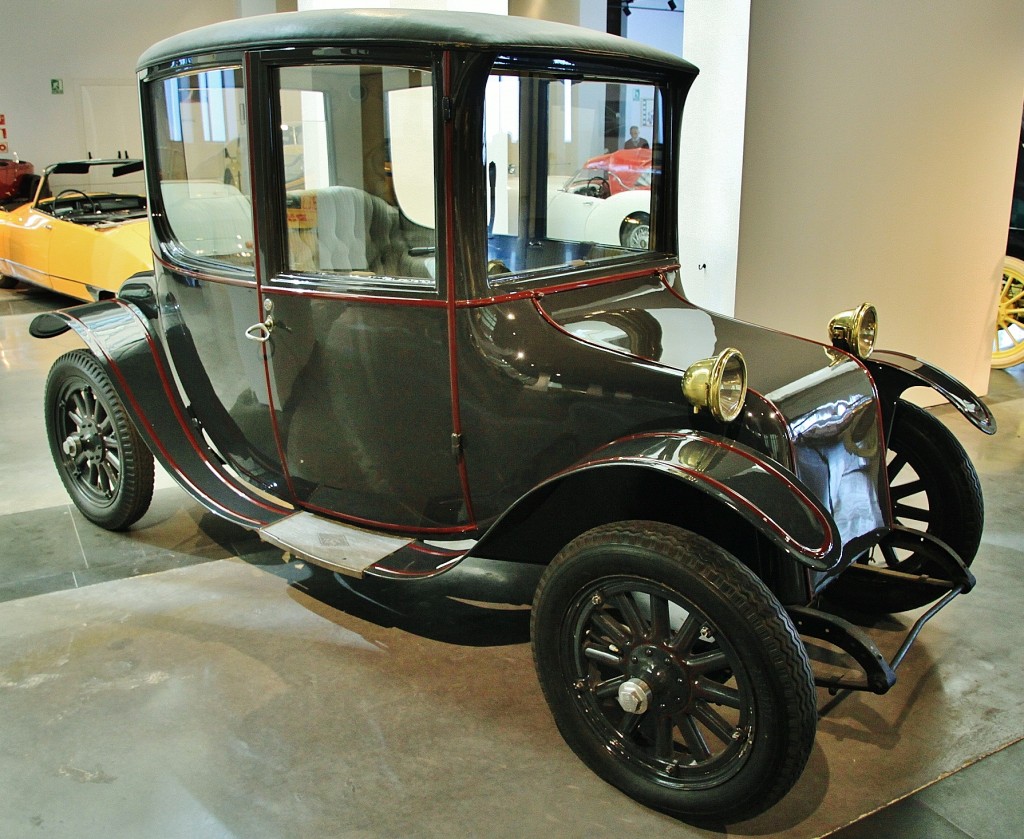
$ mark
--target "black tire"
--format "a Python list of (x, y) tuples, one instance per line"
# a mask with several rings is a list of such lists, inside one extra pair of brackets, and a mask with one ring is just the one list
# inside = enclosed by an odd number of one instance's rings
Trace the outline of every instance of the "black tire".
[[(595, 773), (642, 804), (679, 816), (720, 817), (734, 822), (765, 810), (786, 794), (801, 774), (814, 742), (817, 715), (815, 691), (806, 652), (787, 614), (765, 585), (731, 555), (700, 536), (659, 522), (633, 521), (601, 526), (581, 535), (561, 551), (543, 575), (535, 597), (531, 625), (534, 659), (540, 683), (559, 730), (570, 747)], [(629, 714), (620, 703), (619, 691), (650, 691), (647, 708)]]
[(649, 250), (650, 224), (650, 218), (648, 214), (641, 212), (630, 214), (620, 225), (620, 243), (623, 247), (640, 250)]
[[(957, 439), (940, 420), (921, 408), (901, 400), (897, 405), (893, 426), (888, 442), (887, 467), (894, 522), (905, 527), (926, 532), (947, 544), (968, 567), (973, 561), (980, 545), (984, 521), (984, 503), (979, 479), (969, 457)], [(912, 610), (928, 604), (944, 594), (934, 586), (907, 579), (847, 574), (841, 576), (827, 589), (826, 596), (831, 603), (871, 614), (884, 614)], [(861, 564), (876, 565), (911, 574), (928, 574), (941, 578), (946, 576), (937, 564), (909, 551), (877, 548), (860, 560)]]
[(86, 351), (76, 350), (59, 357), (50, 370), (45, 389), (45, 423), (50, 449), (60, 477), (72, 500), (86, 518), (107, 530), (125, 530), (145, 513), (152, 499), (154, 475), (153, 458), (130, 420), (105, 372), (93, 355)]
[(0, 289), (14, 289), (18, 284), (18, 279), (4, 275), (0, 275)]

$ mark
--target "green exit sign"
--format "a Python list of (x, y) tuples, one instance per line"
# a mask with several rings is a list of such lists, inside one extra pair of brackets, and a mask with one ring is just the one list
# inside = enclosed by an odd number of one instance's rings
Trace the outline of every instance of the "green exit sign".
[(56, 95), (64, 93), (64, 88), (62, 79), (51, 79), (50, 83), (51, 85), (51, 93)]

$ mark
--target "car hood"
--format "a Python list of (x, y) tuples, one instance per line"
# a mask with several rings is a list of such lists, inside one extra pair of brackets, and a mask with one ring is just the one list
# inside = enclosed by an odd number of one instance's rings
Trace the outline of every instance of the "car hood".
[(880, 499), (885, 497), (884, 446), (874, 384), (868, 371), (858, 360), (825, 345), (703, 311), (664, 285), (646, 280), (628, 281), (546, 295), (539, 304), (547, 318), (565, 332), (595, 348), (622, 354), (681, 376), (690, 365), (732, 347), (740, 350), (747, 361), (749, 396), (741, 418), (716, 430), (759, 449), (793, 471), (832, 513), (845, 543), (876, 532), (886, 524)]

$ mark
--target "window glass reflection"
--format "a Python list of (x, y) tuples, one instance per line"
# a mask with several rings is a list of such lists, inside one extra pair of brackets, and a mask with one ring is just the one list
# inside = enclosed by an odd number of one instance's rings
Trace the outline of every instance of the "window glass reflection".
[(587, 261), (615, 258), (650, 249), (652, 195), (660, 186), (659, 158), (662, 141), (661, 99), (653, 85), (562, 79), (531, 75), (494, 74), (486, 90), (485, 138), (488, 191), (488, 274), (494, 284), (514, 279), (524, 272)]

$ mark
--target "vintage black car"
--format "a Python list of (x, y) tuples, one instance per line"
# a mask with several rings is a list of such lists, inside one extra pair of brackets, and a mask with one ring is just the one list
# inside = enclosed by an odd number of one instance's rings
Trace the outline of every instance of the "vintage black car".
[[(922, 622), (975, 582), (968, 568), (979, 545), (984, 514), (978, 479), (963, 448), (938, 420), (901, 398), (910, 386), (932, 386), (984, 433), (995, 432), (993, 416), (969, 389), (921, 360), (875, 349), (876, 313), (865, 303), (835, 317), (824, 345), (709, 313), (687, 302), (678, 277), (677, 195), (683, 103), (698, 70), (676, 57), (612, 36), (529, 19), (395, 11), (302, 12), (222, 23), (170, 38), (146, 51), (139, 64), (155, 277), (126, 284), (117, 298), (36, 317), (31, 332), (43, 338), (74, 329), (87, 345), (56, 360), (46, 385), (45, 422), (56, 465), (75, 504), (96, 524), (116, 531), (137, 522), (151, 499), (154, 457), (203, 505), (296, 556), (338, 573), (380, 581), (395, 597), (470, 560), (542, 570), (532, 603), (532, 644), (542, 690), (564, 739), (597, 774), (648, 806), (690, 817), (743, 818), (777, 802), (799, 778), (816, 736), (817, 685), (884, 692)], [(621, 146), (626, 125), (640, 125), (654, 153), (648, 237), (614, 244), (551, 237), (548, 195), (589, 159)], [(837, 606), (886, 613), (933, 605), (916, 622), (903, 649), (888, 661), (862, 630), (828, 610)], [(807, 646), (825, 642), (855, 669), (810, 666)]]

